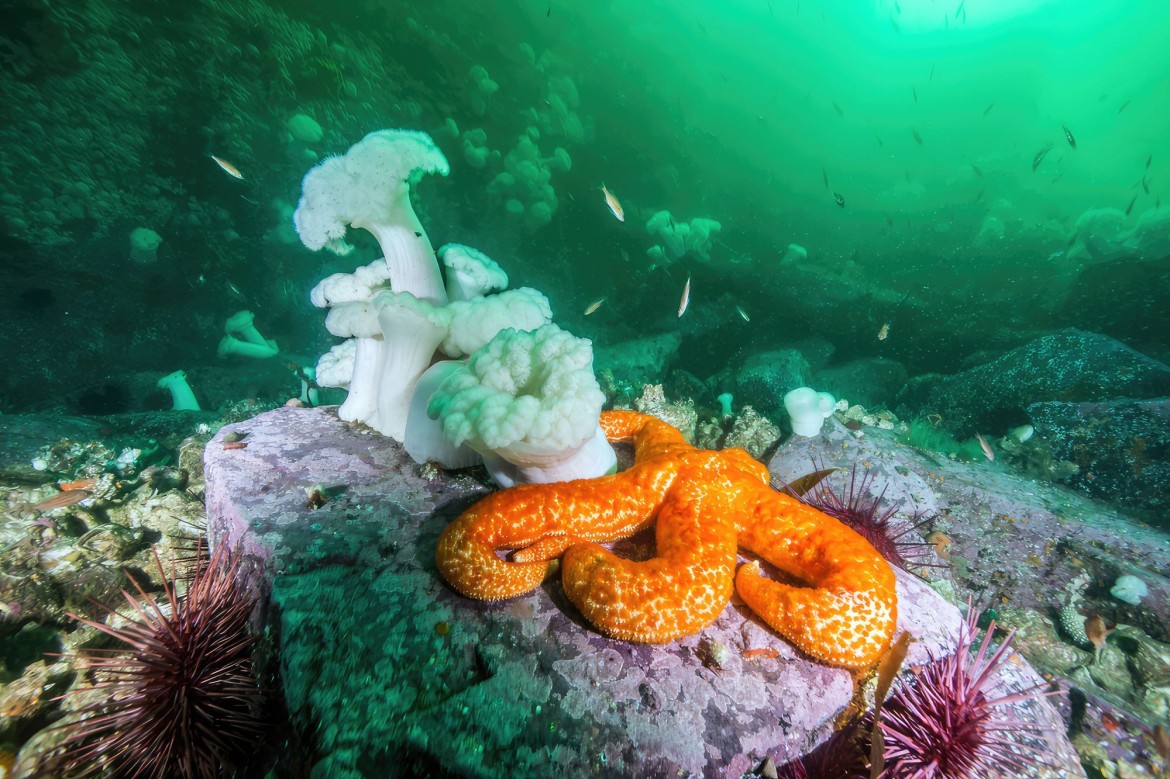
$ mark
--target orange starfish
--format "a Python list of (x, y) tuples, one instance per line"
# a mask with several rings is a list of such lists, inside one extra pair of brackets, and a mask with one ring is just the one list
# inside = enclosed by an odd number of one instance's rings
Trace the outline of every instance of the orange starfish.
[[(541, 485), (524, 485), (497, 492), (471, 507), (442, 532), (435, 557), (440, 573), (461, 594), (483, 600), (498, 600), (529, 592), (555, 570), (560, 556), (566, 595), (600, 631), (619, 639), (659, 643), (695, 633), (714, 620), (725, 607), (733, 587), (756, 614), (809, 655), (835, 665), (861, 669), (875, 661), (890, 641), (896, 621), (895, 579), (888, 565), (862, 537), (836, 520), (770, 488), (767, 469), (741, 449), (703, 450), (688, 445), (676, 429), (654, 418), (625, 410), (602, 413), (601, 425), (610, 441), (633, 438), (636, 462), (626, 471), (601, 478)], [(621, 559), (596, 543), (626, 538), (656, 522), (656, 557), (642, 562)], [(810, 586), (783, 583), (762, 577), (755, 561), (734, 570), (739, 546)], [(515, 550), (509, 562), (497, 555), (497, 550)]]

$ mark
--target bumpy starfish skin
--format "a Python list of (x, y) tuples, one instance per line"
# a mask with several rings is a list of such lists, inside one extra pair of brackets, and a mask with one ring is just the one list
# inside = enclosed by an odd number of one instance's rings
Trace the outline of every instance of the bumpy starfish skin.
[(609, 440), (633, 438), (639, 463), (671, 462), (679, 471), (662, 504), (656, 524), (656, 557), (640, 562), (620, 558), (597, 544), (581, 544), (568, 548), (562, 561), (563, 583), (568, 597), (591, 623), (611, 637), (642, 642), (661, 643), (695, 633), (714, 620), (726, 605), (732, 591), (736, 558), (736, 527), (731, 519), (737, 512), (737, 504), (749, 504), (756, 489), (768, 482), (767, 469), (741, 450), (705, 451), (689, 446), (676, 429), (654, 418), (630, 412), (607, 412), (602, 419)]
[[(676, 429), (666, 427), (635, 443), (635, 465), (622, 473), (591, 480), (580, 480), (541, 485), (521, 485), (489, 495), (462, 514), (440, 536), (435, 557), (440, 574), (462, 595), (482, 600), (499, 600), (517, 596), (536, 588), (556, 567), (556, 557), (573, 544), (585, 541), (612, 541), (629, 536), (651, 525), (678, 472), (678, 464), (668, 461), (671, 452), (690, 448)], [(603, 428), (609, 438), (625, 438), (630, 420), (617, 416), (603, 420)], [(510, 562), (501, 559), (495, 551), (521, 549)]]
[[(625, 411), (603, 412), (600, 425), (610, 440), (634, 439), (635, 465), (622, 473), (597, 479), (516, 487), (493, 494), (464, 513), (443, 532), (435, 555), (440, 572), (461, 594), (484, 600), (498, 600), (531, 591), (556, 567), (556, 557), (562, 554), (563, 583), (568, 597), (599, 630), (617, 639), (662, 643), (696, 632), (714, 620), (726, 605), (733, 585), (750, 608), (803, 651), (825, 662), (858, 669), (875, 661), (891, 639), (897, 614), (893, 573), (871, 545), (840, 522), (771, 489), (767, 469), (742, 450), (705, 451), (689, 446), (676, 429), (652, 417)], [(593, 542), (617, 540), (656, 522), (657, 556), (641, 562), (622, 559)], [(734, 573), (738, 545), (812, 586), (788, 585), (761, 577), (758, 563), (749, 563)], [(498, 557), (496, 550), (517, 550), (509, 563)]]
[[(595, 544), (576, 544), (567, 550), (562, 561), (565, 593), (587, 620), (612, 637), (643, 642), (662, 643), (699, 631), (722, 611), (731, 595), (736, 558), (736, 536), (733, 524), (723, 521), (704, 521), (709, 509), (720, 502), (706, 498), (703, 489), (691, 478), (703, 469), (691, 465), (683, 468), (675, 485), (663, 504), (656, 523), (656, 557), (641, 563), (624, 559)], [(729, 480), (713, 478), (704, 485), (730, 489)]]
[(860, 535), (835, 519), (784, 494), (770, 490), (757, 493), (758, 504), (738, 534), (738, 545), (775, 565), (779, 570), (814, 586), (796, 586), (763, 578), (757, 561), (741, 566), (735, 578), (736, 591), (750, 609), (804, 652), (827, 663), (852, 668), (864, 668), (876, 661), (892, 639), (896, 623), (895, 577), (888, 563)]

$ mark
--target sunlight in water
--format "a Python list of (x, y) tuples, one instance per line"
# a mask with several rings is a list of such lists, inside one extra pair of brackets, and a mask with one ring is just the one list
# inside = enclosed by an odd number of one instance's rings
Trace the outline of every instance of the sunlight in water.
[(877, 18), (888, 16), (895, 29), (904, 34), (931, 34), (955, 28), (977, 30), (1013, 22), (1041, 10), (1046, 6), (1055, 5), (1052, 0), (876, 0), (874, 5)]

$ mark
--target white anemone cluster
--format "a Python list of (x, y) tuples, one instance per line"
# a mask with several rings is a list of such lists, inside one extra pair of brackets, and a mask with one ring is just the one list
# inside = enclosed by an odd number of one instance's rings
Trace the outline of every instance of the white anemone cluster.
[[(434, 252), (409, 200), (410, 181), (422, 172), (448, 172), (445, 158), (427, 135), (408, 131), (380, 131), (367, 136), (344, 155), (328, 159), (308, 172), (294, 222), (307, 247), (345, 251), (348, 227), (364, 227), (376, 236), (385, 256), (351, 272), (327, 276), (310, 293), (312, 304), (327, 309), (326, 328), (344, 341), (322, 356), (316, 367), (316, 384), (349, 390), (338, 414), (343, 420), (361, 422), (402, 443), (415, 460), (462, 468), (483, 459), (501, 484), (595, 476), (613, 469), (615, 457), (598, 424), (603, 396), (593, 375), (591, 343), (553, 327), (550, 303), (539, 291), (528, 288), (508, 289), (508, 276), (494, 260), (474, 248), (451, 243)], [(537, 159), (542, 165), (570, 164), (565, 153), (563, 161)]]

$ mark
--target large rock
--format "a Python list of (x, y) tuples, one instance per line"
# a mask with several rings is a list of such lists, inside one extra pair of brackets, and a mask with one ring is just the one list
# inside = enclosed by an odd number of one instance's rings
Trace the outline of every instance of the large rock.
[[(966, 463), (900, 444), (896, 432), (867, 427), (859, 435), (831, 416), (821, 435), (808, 438), (793, 436), (767, 464), (776, 478), (789, 482), (818, 468), (854, 468), (871, 475), (870, 498), (884, 493), (884, 506), (895, 506), (901, 515), (931, 518), (920, 532), (943, 531), (953, 540), (948, 577), (964, 590), (980, 593), (986, 602), (1032, 610), (1047, 616), (1053, 604), (1063, 603), (1069, 583), (1087, 573), (1093, 574), (1083, 606), (1109, 621), (1139, 625), (1163, 642), (1170, 643), (1170, 581), (1164, 564), (1170, 545), (1164, 534), (1114, 508), (1057, 484), (1023, 475), (1000, 458)], [(1138, 609), (1111, 598), (1109, 590), (1119, 574), (1137, 575), (1150, 585), (1150, 594)], [(833, 487), (848, 493), (847, 474), (829, 476)]]
[(750, 405), (757, 410), (768, 415), (782, 414), (784, 394), (799, 387), (808, 386), (811, 380), (812, 372), (808, 362), (799, 350), (793, 349), (780, 349), (772, 351), (754, 353), (745, 360), (735, 375), (735, 402), (737, 406)]
[(1137, 344), (1159, 342), (1170, 329), (1170, 307), (1165, 302), (1170, 299), (1170, 251), (1163, 257), (1146, 259), (1128, 256), (1086, 266), (1075, 278), (1059, 311), (1062, 320), (1079, 327), (1086, 328)]
[[(740, 776), (768, 756), (782, 764), (824, 739), (855, 692), (850, 673), (811, 662), (734, 602), (701, 634), (660, 646), (614, 641), (587, 627), (568, 603), (556, 577), (526, 596), (495, 604), (464, 599), (444, 585), (433, 563), (437, 537), (445, 524), (486, 490), (468, 474), (445, 475), (414, 465), (395, 442), (342, 422), (328, 409), (278, 409), (233, 428), (248, 433), (245, 449), (224, 449), (222, 434), (206, 450), (206, 490), (209, 521), (218, 541), (239, 542), (264, 564), (258, 568), (272, 583), (272, 618), (278, 620), (287, 707), (301, 727), (316, 725), (317, 777), (380, 777), (448, 771), (465, 776)], [(916, 635), (908, 662), (912, 666), (949, 650), (959, 615), (919, 580), (899, 576), (899, 627)], [(304, 490), (318, 484), (334, 495), (323, 507), (310, 510)], [(647, 555), (649, 540), (644, 537), (626, 545), (632, 555)]]
[(897, 393), (906, 383), (909, 377), (905, 368), (899, 361), (881, 357), (871, 357), (851, 361), (841, 365), (823, 369), (816, 373), (815, 389), (832, 393), (838, 399), (846, 399), (851, 403), (869, 407), (892, 404)]
[(1037, 433), (1048, 441), (1056, 458), (1076, 463), (1080, 471), (1068, 479), (1069, 484), (1091, 495), (1136, 508), (1152, 511), (1155, 523), (1170, 530), (1167, 511), (1170, 507), (1170, 397), (1140, 401), (1125, 400), (1079, 403), (1051, 401), (1030, 405), (1027, 410)]
[(681, 342), (681, 334), (674, 332), (653, 335), (605, 346), (594, 343), (594, 368), (599, 373), (604, 371), (612, 374), (613, 381), (631, 385), (640, 390), (642, 385), (661, 383), (676, 360)]
[(1106, 400), (1118, 398), (1146, 398), (1170, 395), (1170, 366), (1150, 358), (1107, 336), (1069, 328), (1031, 341), (984, 365), (941, 379), (930, 388), (922, 412), (941, 414), (943, 425), (961, 439), (977, 432), (999, 432), (1026, 419), (1026, 407), (1038, 402), (1056, 400), (1076, 402)]

